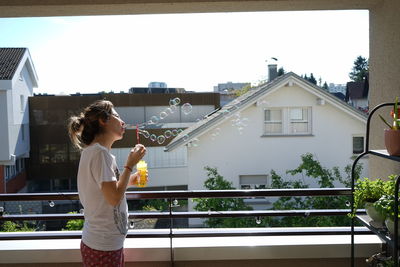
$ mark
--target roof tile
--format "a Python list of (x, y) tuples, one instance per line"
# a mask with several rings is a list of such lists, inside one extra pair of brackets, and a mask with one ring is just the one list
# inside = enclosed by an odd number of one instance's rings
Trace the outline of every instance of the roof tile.
[(19, 64), (26, 50), (26, 48), (0, 48), (0, 80), (11, 80), (14, 75)]

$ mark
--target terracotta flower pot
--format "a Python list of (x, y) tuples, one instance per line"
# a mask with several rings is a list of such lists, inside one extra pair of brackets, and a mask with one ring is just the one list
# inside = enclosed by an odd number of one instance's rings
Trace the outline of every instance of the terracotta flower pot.
[(384, 134), (385, 145), (389, 155), (394, 156), (400, 156), (400, 130), (385, 129)]

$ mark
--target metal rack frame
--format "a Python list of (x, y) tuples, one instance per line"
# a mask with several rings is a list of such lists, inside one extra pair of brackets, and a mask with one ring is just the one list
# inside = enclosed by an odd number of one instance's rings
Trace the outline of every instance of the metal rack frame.
[[(395, 216), (394, 225), (394, 235), (390, 236), (387, 231), (382, 231), (382, 230), (371, 225), (370, 221), (363, 216), (352, 217), (351, 224), (351, 267), (355, 267), (355, 252), (354, 245), (355, 247), (354, 236), (355, 234), (354, 229), (355, 219), (357, 219), (364, 225), (377, 235), (389, 245), (392, 249), (392, 253), (395, 267), (399, 267), (398, 250), (398, 195), (400, 180), (400, 175), (397, 175), (395, 185), (395, 199), (394, 218)], [(384, 158), (395, 161), (400, 162), (400, 156), (390, 156), (386, 150), (369, 150), (370, 125), (371, 119), (373, 114), (379, 109), (386, 106), (394, 106), (396, 103), (382, 103), (374, 108), (369, 114), (367, 121), (366, 132), (366, 137), (365, 148), (364, 152), (359, 155), (354, 161), (352, 166), (351, 193), (352, 191), (351, 200), (351, 212), (353, 215), (355, 210), (354, 203), (355, 179), (355, 169), (358, 161), (366, 155), (372, 155)]]

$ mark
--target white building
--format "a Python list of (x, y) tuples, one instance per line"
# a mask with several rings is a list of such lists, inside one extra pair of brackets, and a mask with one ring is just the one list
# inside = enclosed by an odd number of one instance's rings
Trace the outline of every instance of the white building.
[[(251, 188), (262, 185), (268, 186), (270, 182), (269, 174), (272, 169), (284, 177), (287, 170), (296, 168), (300, 163), (302, 154), (312, 153), (323, 166), (330, 168), (337, 166), (342, 169), (347, 165), (352, 163), (352, 157), (363, 150), (366, 115), (350, 106), (324, 90), (310, 83), (293, 73), (287, 73), (234, 100), (210, 116), (187, 129), (166, 146), (166, 151), (174, 151), (183, 147), (187, 147), (188, 190), (195, 190), (204, 189), (203, 185), (206, 178), (205, 166), (216, 167), (221, 175), (228, 180), (237, 188)], [(319, 187), (316, 183), (309, 179), (304, 180), (312, 187)], [(367, 175), (368, 166), (364, 160), (364, 175)]]
[[(12, 179), (17, 178), (18, 174), (24, 169), (24, 158), (28, 158), (30, 147), (28, 97), (33, 95), (33, 88), (37, 86), (38, 80), (33, 63), (27, 48), (0, 48), (0, 143), (0, 166), (2, 165), (3, 173), (0, 173), (0, 183), (6, 185), (3, 189), (4, 192), (10, 192), (6, 184)], [(13, 189), (10, 191), (15, 191), (19, 189)]]

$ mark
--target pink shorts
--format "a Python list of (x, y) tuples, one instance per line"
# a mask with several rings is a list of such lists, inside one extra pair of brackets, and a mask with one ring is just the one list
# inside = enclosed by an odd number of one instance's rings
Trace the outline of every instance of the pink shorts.
[(93, 249), (89, 247), (81, 241), (80, 248), (84, 267), (124, 267), (124, 257), (123, 248), (113, 251), (102, 251)]

